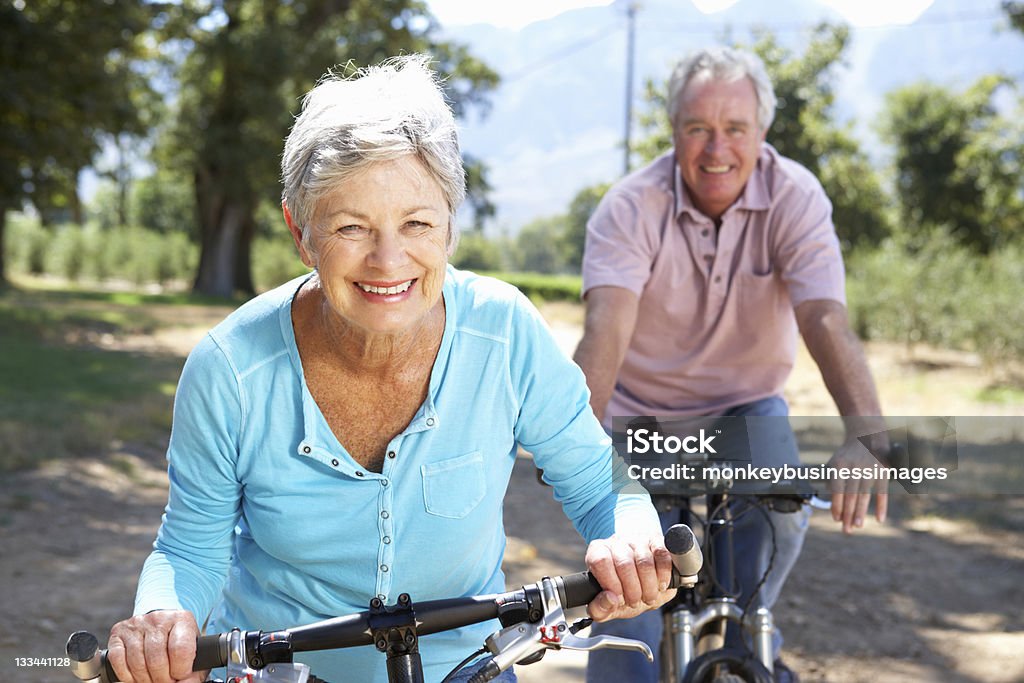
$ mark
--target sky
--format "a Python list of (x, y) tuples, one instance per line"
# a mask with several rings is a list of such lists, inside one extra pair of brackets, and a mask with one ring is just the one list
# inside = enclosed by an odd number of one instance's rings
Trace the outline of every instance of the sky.
[[(611, 0), (521, 0), (494, 2), (482, 2), (478, 0), (427, 0), (432, 12), (443, 25), (459, 25), (477, 23), (487, 23), (506, 28), (518, 29), (530, 23), (552, 17), (572, 9), (591, 6), (605, 6), (611, 4)], [(817, 0), (822, 4), (830, 6), (839, 12), (852, 26), (867, 26), (911, 23), (931, 4), (934, 0)], [(734, 5), (737, 0), (692, 0), (695, 5), (707, 15)]]

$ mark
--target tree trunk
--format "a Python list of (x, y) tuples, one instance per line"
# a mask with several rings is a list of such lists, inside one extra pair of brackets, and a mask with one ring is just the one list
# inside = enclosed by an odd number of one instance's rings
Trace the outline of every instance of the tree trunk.
[(4, 247), (5, 239), (5, 231), (7, 210), (6, 207), (0, 206), (0, 289), (3, 289), (7, 285), (5, 266), (5, 251)]
[(71, 221), (80, 227), (84, 226), (85, 222), (83, 206), (78, 191), (77, 182), (78, 172), (75, 172), (74, 177), (76, 181), (69, 190), (69, 206), (71, 213)]
[(193, 290), (198, 293), (224, 297), (231, 297), (237, 292), (249, 295), (254, 293), (251, 275), (250, 258), (251, 242), (255, 227), (254, 208), (251, 202), (229, 196), (223, 187), (227, 184), (218, 170), (203, 167), (196, 173), (195, 186), (199, 218), (200, 242), (200, 262)]

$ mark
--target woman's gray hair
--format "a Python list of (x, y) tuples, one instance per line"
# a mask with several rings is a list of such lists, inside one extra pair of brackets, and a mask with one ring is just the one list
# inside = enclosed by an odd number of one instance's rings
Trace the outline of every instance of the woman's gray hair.
[(309, 228), (318, 200), (342, 182), (374, 163), (413, 154), (423, 163), (442, 189), (451, 215), (448, 242), (449, 250), (454, 249), (457, 236), (454, 215), (465, 196), (465, 179), (454, 116), (446, 101), (436, 74), (428, 67), (429, 55), (416, 54), (391, 58), (378, 65), (360, 70), (351, 77), (343, 78), (329, 72), (304, 98), (301, 111), (286, 139), (282, 163), (283, 200), (296, 223), (301, 227), (304, 246), (309, 247)]
[(750, 78), (755, 88), (758, 101), (757, 120), (759, 127), (763, 130), (767, 130), (773, 120), (777, 102), (771, 81), (761, 59), (752, 53), (727, 47), (713, 47), (700, 50), (689, 55), (676, 66), (669, 81), (667, 105), (671, 125), (675, 127), (679, 110), (681, 96), (686, 86), (696, 77), (710, 76), (714, 80), (732, 82), (745, 77)]

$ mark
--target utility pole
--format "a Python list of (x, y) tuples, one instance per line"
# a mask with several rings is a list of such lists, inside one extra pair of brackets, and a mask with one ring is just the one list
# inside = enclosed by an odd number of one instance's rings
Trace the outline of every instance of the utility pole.
[(628, 174), (631, 168), (631, 135), (633, 92), (633, 82), (635, 55), (635, 32), (636, 14), (640, 3), (631, 0), (627, 8), (627, 35), (625, 113), (624, 158), (623, 175)]

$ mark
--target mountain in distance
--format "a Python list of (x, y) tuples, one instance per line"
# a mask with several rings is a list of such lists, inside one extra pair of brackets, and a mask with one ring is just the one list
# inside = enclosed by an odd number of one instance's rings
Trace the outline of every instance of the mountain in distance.
[[(624, 158), (627, 0), (618, 0), (610, 6), (578, 9), (514, 30), (483, 24), (445, 27), (444, 36), (465, 44), (502, 76), (502, 83), (492, 96), (489, 116), (471, 113), (461, 125), (464, 152), (487, 163), (498, 214), (488, 233), (514, 233), (532, 219), (564, 212), (575, 193), (588, 185), (615, 180), (623, 174)], [(868, 150), (880, 155), (872, 128), (886, 91), (924, 78), (960, 89), (984, 74), (998, 72), (1024, 78), (1024, 35), (998, 27), (1007, 25), (998, 0), (937, 0), (912, 25), (853, 28), (844, 66), (838, 75), (836, 118), (855, 121), (855, 130)], [(663, 84), (676, 60), (693, 48), (737, 40), (749, 43), (755, 25), (771, 29), (783, 44), (800, 53), (806, 44), (808, 29), (821, 21), (842, 22), (840, 14), (814, 0), (741, 0), (724, 11), (705, 16), (688, 0), (642, 0), (635, 20), (634, 121), (647, 78)]]

